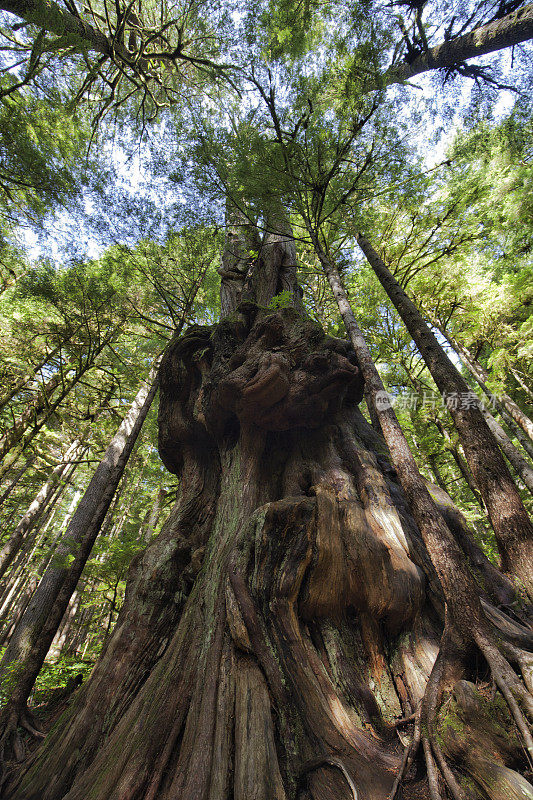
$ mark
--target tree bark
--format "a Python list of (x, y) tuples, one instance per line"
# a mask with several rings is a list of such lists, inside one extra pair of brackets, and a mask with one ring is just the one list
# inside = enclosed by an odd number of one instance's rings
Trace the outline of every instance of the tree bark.
[(533, 37), (533, 3), (524, 6), (502, 18), (477, 28), (468, 33), (437, 45), (422, 53), (409, 63), (404, 62), (388, 69), (381, 78), (382, 85), (386, 86), (397, 83), (403, 83), (416, 75), (433, 70), (453, 67), (471, 59), (528, 41)]
[(47, 31), (67, 38), (72, 46), (78, 45), (79, 50), (92, 50), (111, 57), (115, 48), (120, 53), (126, 49), (118, 43), (111, 43), (101, 31), (85, 22), (80, 16), (76, 16), (53, 2), (46, 2), (46, 0), (2, 0), (0, 8), (13, 14)]
[(457, 447), (450, 443), (448, 448), (453, 458), (456, 463), (460, 473), (474, 498), (482, 510), (485, 510), (485, 506), (477, 488), (467, 464), (461, 455)]
[(23, 544), (27, 536), (38, 521), (52, 497), (58, 484), (68, 469), (71, 461), (78, 459), (84, 449), (80, 441), (76, 439), (67, 450), (62, 461), (53, 470), (48, 480), (44, 483), (13, 532), (8, 541), (0, 551), (0, 579), (4, 576), (11, 563)]
[[(237, 800), (387, 800), (402, 760), (395, 729), (417, 709), (437, 655), (444, 611), (441, 586), (381, 439), (356, 408), (364, 393), (361, 369), (349, 343), (326, 336), (317, 324), (300, 313), (295, 305), (274, 310), (245, 299), (215, 327), (192, 327), (169, 345), (160, 370), (159, 449), (165, 466), (180, 477), (177, 503), (161, 531), (131, 565), (125, 600), (115, 627), (87, 685), (83, 685), (28, 767), (13, 779), (5, 795), (11, 800)], [(418, 770), (402, 788), (405, 800), (430, 800), (426, 778)], [(447, 555), (443, 581), (454, 584)], [(285, 261), (280, 245), (267, 258)], [(462, 566), (469, 558), (452, 539), (455, 546)], [(481, 771), (475, 756), (468, 769)], [(473, 597), (479, 594), (472, 575)]]
[(512, 399), (510, 396), (505, 393), (500, 394), (497, 398), (491, 393), (487, 386), (487, 381), (490, 377), (488, 371), (478, 362), (474, 359), (468, 349), (452, 336), (450, 332), (443, 328), (437, 326), (440, 332), (459, 356), (466, 366), (483, 391), (491, 401), (496, 401), (505, 408), (509, 415), (521, 428), (531, 441), (533, 441), (533, 423), (529, 418)]
[(142, 385), (130, 409), (110, 443), (85, 492), (60, 543), (27, 608), (11, 638), (0, 665), (0, 675), (8, 689), (8, 700), (4, 709), (4, 718), (19, 714), (23, 709), (76, 585), (90, 553), (149, 409), (157, 388), (156, 371), (154, 367), (146, 384)]
[(457, 402), (452, 403), (449, 409), (462, 444), (466, 458), (487, 509), (494, 531), (504, 570), (515, 576), (528, 595), (533, 600), (533, 528), (519, 494), (496, 443), (477, 404), (466, 402), (471, 390), (444, 351), (418, 311), (366, 238), (358, 233), (357, 241), (412, 337), (440, 392), (444, 395), (454, 395)]

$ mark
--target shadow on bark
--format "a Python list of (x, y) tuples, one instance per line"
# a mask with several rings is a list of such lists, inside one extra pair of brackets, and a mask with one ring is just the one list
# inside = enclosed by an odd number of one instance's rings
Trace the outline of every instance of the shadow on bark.
[[(394, 790), (406, 800), (434, 797), (434, 786), (416, 759), (409, 763), (410, 735), (437, 656), (444, 620), (442, 590), (388, 460), (384, 444), (357, 409), (364, 390), (356, 358), (346, 342), (324, 336), (320, 327), (290, 307), (273, 312), (246, 301), (214, 328), (194, 327), (170, 345), (161, 367), (160, 452), (166, 466), (181, 477), (180, 497), (163, 531), (132, 564), (125, 603), (114, 631), (92, 675), (24, 770), (13, 777), (6, 797), (21, 800), (250, 800), (354, 800), (386, 800)], [(440, 710), (437, 738), (467, 798), (531, 798), (532, 787), (517, 773), (526, 766), (519, 740), (501, 733), (512, 725), (505, 707), (483, 686), (485, 664), (464, 664), (464, 675)], [(477, 575), (491, 572), (481, 557), (465, 553)], [(463, 536), (469, 540), (459, 514), (448, 508)], [(485, 605), (493, 609), (490, 591), (485, 588)]]

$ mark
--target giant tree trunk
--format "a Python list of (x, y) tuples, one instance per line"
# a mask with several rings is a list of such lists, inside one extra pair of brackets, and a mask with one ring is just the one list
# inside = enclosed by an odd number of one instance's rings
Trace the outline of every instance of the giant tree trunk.
[[(402, 758), (394, 723), (416, 711), (437, 654), (444, 613), (440, 585), (388, 459), (385, 444), (358, 411), (364, 384), (353, 352), (347, 342), (324, 336), (321, 328), (292, 307), (270, 313), (246, 299), (215, 327), (193, 327), (169, 345), (160, 372), (160, 452), (166, 466), (181, 477), (177, 503), (161, 532), (132, 563), (125, 601), (116, 626), (91, 677), (24, 772), (13, 780), (6, 797), (22, 800), (289, 800), (387, 800)], [(255, 275), (288, 261), (285, 243), (279, 238), (273, 247), (263, 247), (254, 267)], [(403, 786), (404, 800), (430, 798), (426, 777), (420, 772)], [(482, 772), (478, 757), (467, 748), (470, 759), (455, 757), (470, 774)], [(517, 744), (502, 758), (509, 767), (520, 765)], [(298, 303), (296, 280), (288, 281), (288, 291)], [(489, 790), (492, 800), (504, 800), (504, 794)], [(466, 739), (460, 734), (453, 742), (456, 749)], [(510, 768), (507, 781), (521, 779)]]
[(487, 509), (495, 535), (504, 568), (515, 576), (529, 597), (533, 599), (533, 528), (519, 494), (493, 436), (476, 403), (462, 402), (471, 393), (468, 385), (447, 356), (414, 304), (409, 298), (365, 237), (358, 233), (357, 241), (412, 337), (438, 388), (443, 395), (454, 395), (457, 402), (448, 406), (462, 444), (466, 458)]

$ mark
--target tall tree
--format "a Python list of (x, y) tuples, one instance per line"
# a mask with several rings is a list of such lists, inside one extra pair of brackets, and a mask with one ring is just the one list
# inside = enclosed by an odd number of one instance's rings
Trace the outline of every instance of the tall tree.
[[(460, 344), (458, 340), (454, 339), (451, 333), (439, 327), (440, 332), (447, 340), (451, 346), (461, 358), (481, 388), (490, 399), (494, 397), (487, 387), (487, 382), (490, 376), (483, 366), (472, 357), (467, 348)], [(505, 393), (500, 393), (497, 399), (503, 406), (510, 416), (522, 429), (533, 442), (533, 423), (517, 404)]]
[[(100, 342), (95, 343), (94, 347), (89, 347), (76, 364), (72, 365), (68, 364), (65, 369), (61, 366), (58, 372), (38, 390), (36, 397), (6, 431), (0, 442), (0, 454), (3, 459), (0, 475), (4, 476), (18, 457), (23, 449), (28, 445), (50, 417), (56, 411), (60, 404), (77, 385), (86, 373), (94, 367), (100, 354), (113, 340), (120, 328), (119, 324), (104, 336)], [(21, 448), (14, 450), (20, 442)], [(4, 457), (9, 454), (8, 458)]]
[[(443, 615), (441, 587), (427, 554), (429, 549), (449, 599), (445, 644), (429, 685), (434, 689), (460, 656), (452, 649), (452, 619), (479, 638), (492, 660), (498, 658), (483, 639), (488, 630), (477, 587), (464, 567), (465, 555), (429, 499), (423, 526), (447, 532), (426, 537), (427, 551), (386, 457), (383, 443), (356, 408), (362, 397), (362, 376), (349, 343), (325, 336), (317, 325), (297, 310), (301, 298), (294, 278), (280, 280), (294, 260), (294, 243), (286, 232), (266, 238), (253, 265), (249, 286), (236, 293), (232, 312), (213, 328), (196, 326), (171, 343), (161, 368), (160, 451), (167, 468), (181, 475), (181, 496), (167, 524), (131, 567), (129, 592), (114, 631), (92, 677), (42, 747), (39, 758), (7, 796), (31, 798), (85, 797), (89, 789), (95, 796), (224, 797), (232, 782), (236, 797), (286, 797), (306, 777), (309, 797), (352, 797), (354, 785), (360, 797), (381, 800), (389, 795), (400, 760), (391, 736), (393, 719), (414, 711), (425, 690), (417, 682), (422, 662), (405, 671), (413, 640), (427, 657), (426, 677), (436, 656), (439, 626), (433, 614)], [(436, 739), (435, 696), (425, 696), (429, 767), (433, 769), (433, 751), (446, 772), (446, 760)], [(263, 293), (261, 307), (252, 298), (263, 274), (274, 292), (284, 286), (284, 306), (278, 307)], [(518, 773), (509, 770), (500, 780), (499, 792), (523, 785)], [(419, 477), (411, 501), (416, 508), (427, 489)], [(397, 664), (387, 666), (387, 647), (399, 648)], [(469, 774), (480, 772), (479, 762), (470, 750)], [(230, 229), (227, 246), (235, 253), (235, 231)], [(372, 739), (361, 728), (364, 719), (375, 733)], [(416, 781), (413, 790), (427, 793), (427, 785)], [(278, 282), (270, 281), (274, 263), (278, 268)], [(500, 673), (497, 679), (514, 707)], [(422, 616), (422, 629), (412, 624)]]
[(0, 577), (3, 577), (10, 564), (23, 544), (26, 537), (36, 523), (54, 494), (57, 485), (68, 469), (72, 460), (78, 459), (83, 449), (80, 441), (76, 440), (67, 450), (63, 459), (51, 473), (49, 478), (42, 486), (20, 521), (15, 528), (7, 543), (0, 549)]
[(502, 427), (488, 410), (482, 404), (481, 411), (489, 428), (497, 441), (502, 451), (511, 465), (527, 487), (533, 493), (533, 468), (521, 454), (511, 441)]
[[(385, 110), (369, 136), (367, 123), (378, 111), (381, 97), (367, 103), (340, 89), (341, 80), (322, 81), (312, 70), (327, 61), (318, 23), (309, 31), (321, 44), (294, 68), (298, 79), (279, 92), (287, 110), (282, 120), (262, 117), (246, 93), (246, 124), (233, 126), (242, 135), (216, 176), (247, 221), (244, 232), (234, 215), (222, 264), (224, 317), (217, 323), (193, 326), (169, 343), (160, 371), (159, 448), (165, 466), (180, 478), (176, 504), (162, 530), (132, 561), (125, 601), (95, 669), (27, 767), (11, 776), (5, 796), (27, 800), (165, 798), (217, 800), (228, 797), (384, 800), (402, 786), (406, 797), (440, 798), (439, 769), (456, 799), (484, 791), (494, 800), (531, 793), (521, 741), (514, 735), (514, 720), (527, 749), (533, 745), (521, 708), (531, 714), (530, 635), (518, 610), (515, 618), (493, 604), (456, 531), (461, 522), (447, 498), (432, 501), (390, 409), (375, 409), (390, 448), (359, 411), (366, 377), (368, 397), (381, 387), (374, 364), (356, 328), (333, 260), (326, 251), (328, 235), (358, 189), (376, 190), (375, 174), (383, 168), (383, 182), (403, 176), (397, 155), (385, 152), (395, 135)], [(282, 210), (287, 203), (298, 211), (296, 230), (323, 255), (359, 356), (347, 340), (327, 335), (307, 313), (297, 282), (295, 241)], [(381, 9), (358, 5), (354, 12), (359, 29), (357, 66), (373, 86), (380, 56), (368, 35)], [(477, 690), (478, 666), (470, 656), (480, 650), (507, 704), (484, 698)], [(250, 82), (275, 106), (274, 78), (284, 70), (277, 61), (265, 90), (257, 69)], [(395, 731), (413, 722), (413, 743), (400, 754)], [(407, 772), (421, 739), (428, 771)], [(305, 17), (316, 8), (297, 3), (282, 6)], [(327, 124), (316, 125), (316, 108), (320, 102)], [(386, 45), (401, 44), (384, 25)], [(221, 124), (217, 144), (232, 137)], [(189, 139), (183, 149), (188, 163), (194, 156)], [(476, 784), (460, 787), (459, 771)], [(351, 45), (334, 37), (340, 54)], [(505, 742), (497, 724), (513, 733)], [(335, 29), (343, 39), (345, 16)], [(452, 19), (449, 36), (459, 37)], [(214, 103), (205, 104), (216, 120)]]
[[(357, 241), (414, 340), (441, 393), (455, 398), (456, 402), (449, 403), (449, 409), (460, 436), (468, 462), (487, 508), (498, 543), (504, 569), (516, 577), (533, 599), (533, 528), (518, 492), (495, 441), (479, 408), (479, 402), (446, 354), (413, 302), (408, 297), (369, 242), (362, 234), (357, 234)], [(474, 402), (468, 402), (469, 395)]]
[(157, 388), (157, 363), (137, 394), (128, 413), (111, 441), (86, 490), (58, 547), (51, 563), (38, 585), (26, 610), (15, 628), (0, 665), (3, 693), (6, 700), (2, 710), (3, 723), (2, 742), (3, 749), (11, 736), (16, 736), (20, 717), (24, 712), (30, 692), (89, 556), (152, 402)]

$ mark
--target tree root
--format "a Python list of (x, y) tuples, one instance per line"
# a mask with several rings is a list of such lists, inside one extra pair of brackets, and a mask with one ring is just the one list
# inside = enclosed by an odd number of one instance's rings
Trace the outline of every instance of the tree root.
[(518, 665), (524, 683), (529, 693), (533, 696), (533, 654), (515, 646), (505, 641), (501, 642), (501, 649), (510, 661)]
[(528, 651), (533, 651), (533, 632), (528, 624), (529, 620), (517, 618), (513, 619), (511, 615), (512, 609), (500, 609), (487, 602), (482, 599), (481, 603), (484, 614), (500, 635), (504, 637), (504, 640)]
[[(422, 745), (431, 800), (442, 800), (442, 792), (439, 786), (440, 777), (453, 800), (466, 800), (467, 796), (448, 762), (437, 735), (437, 723), (440, 713), (449, 700), (443, 700), (446, 693), (451, 702), (451, 690), (465, 670), (468, 655), (474, 644), (486, 661), (494, 685), (501, 693), (521, 739), (529, 766), (533, 768), (533, 738), (523, 708), (528, 716), (533, 717), (533, 698), (531, 692), (533, 680), (533, 656), (503, 636), (500, 627), (494, 635), (488, 626), (475, 627), (470, 639), (467, 643), (447, 621), (442, 637), (440, 650), (428, 680), (424, 695), (415, 714), (397, 721), (396, 726), (414, 722), (412, 741), (405, 747), (402, 761), (388, 800), (394, 800), (421, 743)], [(499, 774), (515, 776), (515, 780), (522, 780), (518, 774), (498, 763), (493, 763), (494, 770)], [(517, 665), (524, 682), (523, 684), (509, 662)], [(476, 780), (472, 763), (466, 767)]]
[(405, 746), (401, 764), (390, 793), (387, 800), (394, 800), (397, 792), (415, 757), (419, 747), (421, 739), (421, 718), (422, 706), (419, 702), (416, 712), (408, 717), (398, 720), (395, 724), (395, 728), (402, 724), (406, 724), (410, 722), (414, 722), (414, 727), (412, 740)]
[[(499, 648), (483, 633), (479, 633), (475, 638), (479, 648), (484, 656), (490, 669), (493, 679), (505, 700), (525, 746), (526, 753), (530, 767), (533, 767), (533, 738), (526, 719), (519, 706), (519, 700), (531, 718), (533, 718), (533, 696), (523, 685), (505, 657), (501, 653)], [(513, 660), (520, 661), (520, 652), (514, 647), (501, 640), (500, 645), (501, 649), (513, 656)], [(524, 653), (524, 658), (528, 655)]]
[(425, 759), (429, 790), (430, 800), (442, 800), (438, 784), (438, 774), (437, 769), (431, 750), (430, 742), (427, 736), (422, 736), (422, 745)]
[(20, 763), (25, 759), (28, 753), (27, 745), (22, 736), (20, 730), (22, 729), (28, 733), (34, 738), (40, 740), (44, 738), (46, 734), (37, 728), (30, 712), (27, 708), (19, 711), (6, 707), (0, 719), (1, 732), (0, 737), (0, 791), (4, 785), (11, 771), (8, 764), (13, 761)]
[[(449, 683), (452, 675), (457, 674), (461, 655), (452, 639), (453, 634), (446, 624), (440, 650), (429, 678), (422, 704), (422, 724), (424, 731), (422, 739), (431, 795), (440, 798), (440, 793), (438, 788), (438, 769), (454, 800), (465, 800), (465, 796), (446, 761), (437, 740), (435, 726), (443, 694), (444, 686)], [(432, 759), (434, 755), (437, 762), (439, 770)]]
[(309, 773), (324, 766), (329, 766), (337, 768), (342, 774), (351, 791), (353, 800), (359, 800), (357, 790), (351, 777), (342, 760), (337, 758), (327, 756), (321, 758), (315, 759), (305, 764), (300, 774), (300, 781)]

